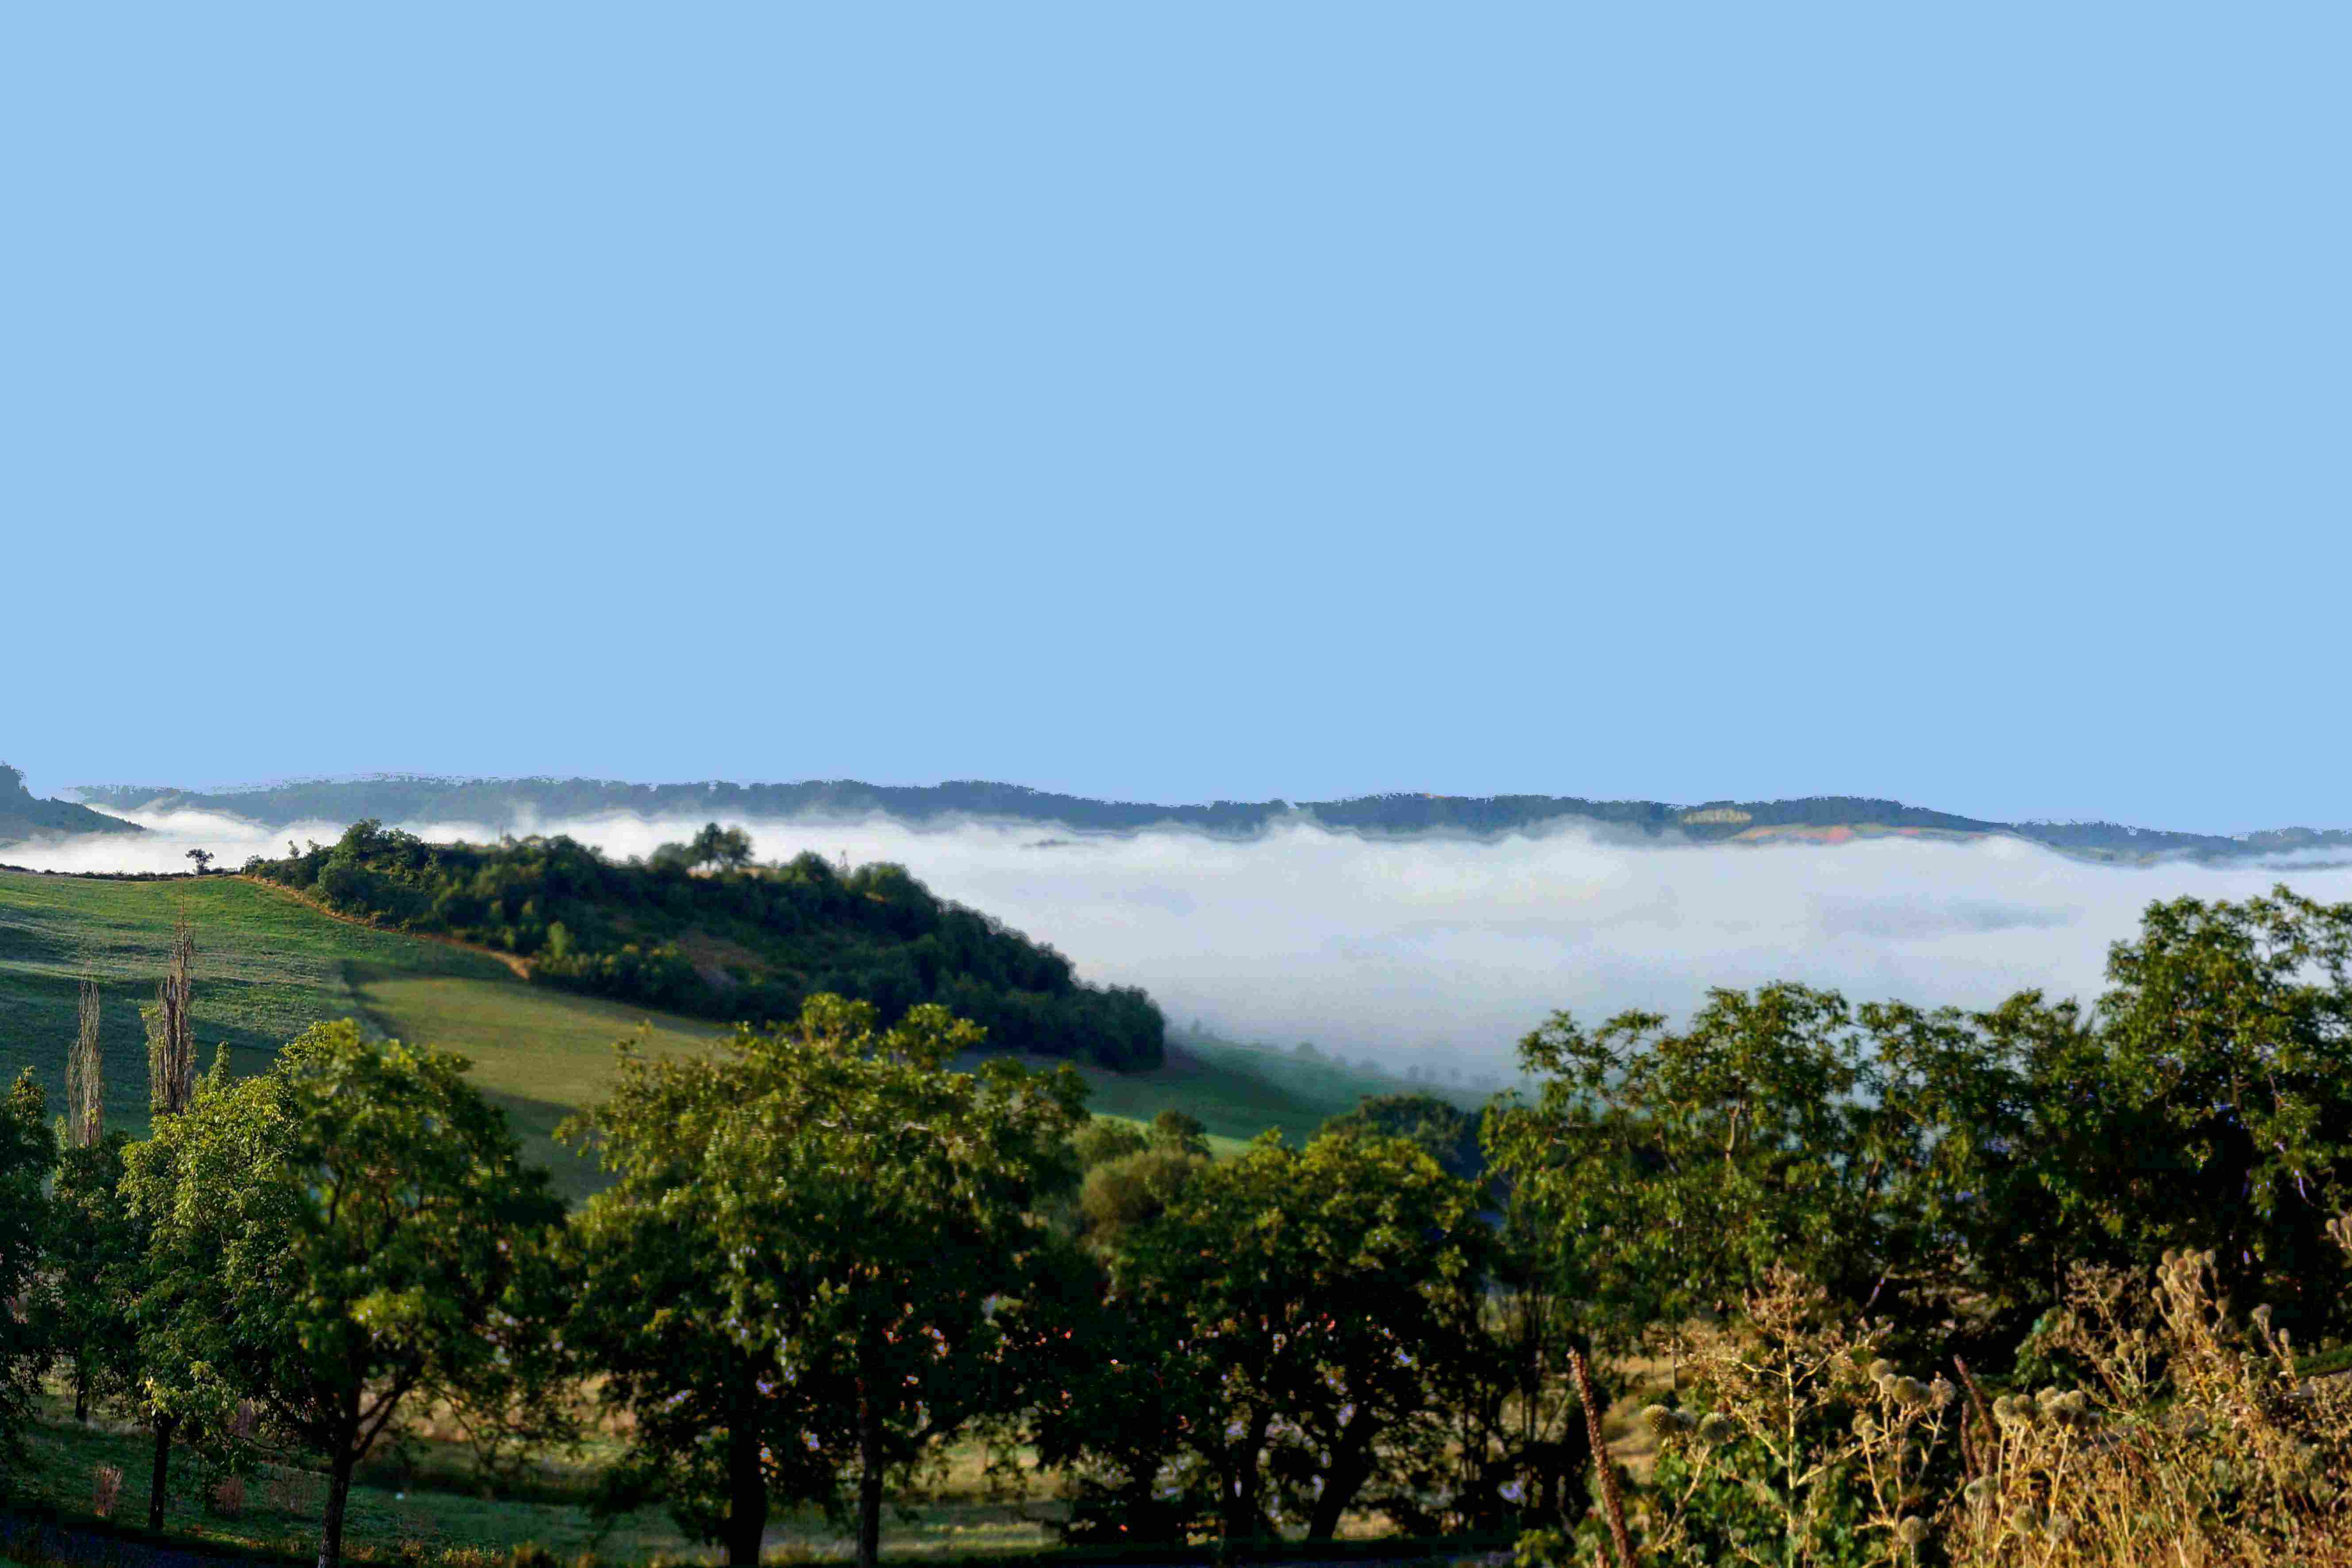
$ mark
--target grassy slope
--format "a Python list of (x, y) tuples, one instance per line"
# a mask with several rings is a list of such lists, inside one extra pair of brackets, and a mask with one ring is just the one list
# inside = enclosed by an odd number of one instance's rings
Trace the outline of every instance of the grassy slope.
[[(229, 878), (135, 883), (0, 873), (0, 1069), (34, 1065), (58, 1097), (82, 974), (104, 986), (110, 1120), (133, 1129), (144, 1125), (144, 1042), (136, 1007), (152, 997), (176, 914), (186, 912), (200, 943), (194, 1015), (204, 1045), (226, 1042), (237, 1070), (258, 1068), (277, 1045), (319, 1019), (353, 1016), (383, 1033), (457, 1050), (473, 1059), (475, 1079), (513, 1115), (527, 1144), (574, 1197), (593, 1185), (593, 1173), (546, 1136), (568, 1109), (594, 1100), (611, 1080), (612, 1042), (650, 1024), (653, 1050), (689, 1049), (714, 1033), (711, 1026), (530, 986), (487, 955), (335, 920), (273, 889)], [(1344, 1066), (1198, 1037), (1178, 1040), (1165, 1068), (1131, 1078), (1088, 1070), (1097, 1111), (1142, 1121), (1172, 1105), (1201, 1118), (1224, 1152), (1269, 1126), (1297, 1139), (1365, 1096), (1407, 1086)], [(383, 1475), (355, 1494), (354, 1538), (362, 1542), (504, 1543), (536, 1539), (568, 1553), (594, 1544), (609, 1558), (637, 1559), (653, 1551), (689, 1556), (658, 1510), (625, 1521), (599, 1539), (576, 1502), (480, 1502), (433, 1483)], [(1037, 1492), (1024, 1504), (987, 1499), (975, 1476), (959, 1476), (943, 1493), (890, 1528), (892, 1551), (909, 1554), (1029, 1548), (1045, 1542)], [(132, 1501), (143, 1504), (144, 1438), (126, 1429), (76, 1429), (51, 1401), (32, 1489), (69, 1510), (87, 1510), (92, 1467), (110, 1462), (125, 1471)], [(304, 1542), (316, 1519), (316, 1477), (290, 1473), (254, 1483), (246, 1516), (235, 1523), (204, 1516), (190, 1476), (173, 1504), (173, 1526), (258, 1542)], [(846, 1555), (846, 1546), (816, 1517), (794, 1516), (778, 1535), (824, 1556)], [(429, 1468), (460, 1470), (461, 1456), (427, 1442)], [(555, 1489), (577, 1492), (585, 1473), (562, 1466)]]
[(104, 992), (104, 1048), (110, 1120), (119, 1126), (144, 1127), (146, 1092), (144, 1034), (137, 1008), (152, 1001), (165, 963), (173, 919), (184, 911), (194, 928), (198, 947), (194, 1017), (205, 1062), (217, 1044), (227, 1044), (236, 1070), (257, 1068), (278, 1046), (313, 1022), (357, 1011), (350, 979), (355, 965), (410, 974), (488, 979), (505, 973), (488, 957), (334, 921), (256, 885), (227, 878), (149, 882), (121, 882), (0, 872), (0, 1068), (12, 1077), (23, 1065), (36, 1066), (52, 1097), (61, 1095), (64, 1058), (76, 1028), (77, 981), (85, 976), (99, 980)]
[[(138, 1013), (163, 972), (173, 918), (184, 911), (198, 937), (194, 1016), (207, 1062), (214, 1044), (227, 1043), (236, 1070), (255, 1070), (280, 1043), (318, 1020), (352, 1016), (385, 1035), (458, 1051), (473, 1060), (476, 1082), (509, 1110), (534, 1156), (549, 1163), (568, 1194), (592, 1185), (593, 1173), (548, 1137), (571, 1109), (596, 1100), (611, 1082), (613, 1042), (650, 1025), (650, 1049), (685, 1050), (719, 1033), (713, 1026), (526, 984), (488, 955), (332, 919), (278, 889), (233, 878), (123, 883), (0, 871), (0, 1072), (35, 1066), (57, 1105), (61, 1100), (64, 1055), (75, 1030), (76, 981), (87, 974), (105, 990), (105, 1044), (110, 1121), (137, 1130), (145, 1122), (144, 1037)], [(1171, 1105), (1200, 1118), (1224, 1151), (1270, 1127), (1297, 1139), (1368, 1095), (1408, 1087), (1353, 1068), (1212, 1040), (1176, 1038), (1166, 1068), (1131, 1077), (1088, 1071), (1097, 1112), (1143, 1121)]]

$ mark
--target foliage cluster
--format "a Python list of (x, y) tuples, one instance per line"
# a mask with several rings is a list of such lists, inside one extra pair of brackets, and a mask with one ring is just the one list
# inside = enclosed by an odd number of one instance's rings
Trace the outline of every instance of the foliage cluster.
[(811, 851), (782, 865), (752, 865), (748, 837), (711, 824), (691, 844), (665, 846), (646, 859), (619, 862), (568, 837), (511, 839), (494, 845), (436, 844), (363, 820), (335, 843), (247, 863), (247, 873), (309, 892), (331, 910), (409, 931), (447, 935), (530, 959), (534, 979), (643, 1005), (730, 1021), (791, 1019), (812, 994), (842, 994), (872, 1002), (892, 1022), (919, 1005), (938, 1005), (984, 1027), (992, 1046), (1126, 1070), (1158, 1066), (1164, 1056), (1164, 1019), (1141, 990), (1080, 984), (1065, 956), (982, 913), (938, 898), (898, 865), (875, 862), (851, 870)]
[[(21, 1309), (0, 1320), (0, 1399), (51, 1358), (234, 1469), (268, 1444), (328, 1468), (327, 1559), (352, 1468), (418, 1399), (465, 1414), (490, 1441), (559, 1441), (596, 1407), (627, 1436), (604, 1506), (665, 1502), (685, 1528), (752, 1563), (775, 1505), (811, 1502), (855, 1521), (860, 1563), (874, 1563), (886, 1498), (933, 1475), (951, 1440), (1028, 1453), (1067, 1479), (1070, 1533), (1091, 1542), (1322, 1540), (1365, 1516), (1416, 1534), (1522, 1530), (1528, 1562), (2064, 1564), (2352, 1563), (2352, 1394), (2301, 1361), (2352, 1330), (2343, 1252), (2352, 1247), (2352, 907), (2263, 900), (2152, 905), (2091, 1009), (2027, 994), (1979, 1014), (1865, 1005), (1794, 985), (1717, 994), (1685, 1025), (1633, 1013), (1589, 1030), (1560, 1015), (1522, 1043), (1541, 1091), (1489, 1108), (1482, 1171), (1464, 1171), (1460, 1113), (1429, 1095), (1373, 1100), (1297, 1147), (1270, 1137), (1213, 1162), (1199, 1122), (1171, 1113), (1145, 1129), (1087, 1120), (1075, 1068), (1038, 1073), (1000, 1058), (961, 1072), (980, 1030), (941, 1007), (811, 997), (789, 1026), (742, 1030), (713, 1055), (657, 1061), (623, 1048), (614, 1092), (572, 1130), (617, 1179), (567, 1220), (452, 1058), (321, 1027), (254, 1079), (215, 1071), (142, 1142), (96, 1140), (63, 1167), (29, 1080), (0, 1119), (0, 1265)], [(1652, 1391), (1646, 1474), (1622, 1476), (1579, 1392), (1584, 1365)], [(89, 1259), (63, 1239), (68, 1198), (113, 1228), (112, 1289), (69, 1307)]]

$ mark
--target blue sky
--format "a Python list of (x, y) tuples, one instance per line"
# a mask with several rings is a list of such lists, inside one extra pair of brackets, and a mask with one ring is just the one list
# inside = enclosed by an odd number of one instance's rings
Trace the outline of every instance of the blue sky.
[(1387, 789), (1697, 798), (1876, 793), (1997, 817), (2095, 816), (2202, 830), (2352, 822), (2340, 699), (2351, 358), (2343, 7), (1287, 5), (16, 7), (0, 16), (1, 752), (45, 791), (84, 781), (208, 782), (379, 770), (673, 778), (993, 778), (1126, 798), (1320, 797)]

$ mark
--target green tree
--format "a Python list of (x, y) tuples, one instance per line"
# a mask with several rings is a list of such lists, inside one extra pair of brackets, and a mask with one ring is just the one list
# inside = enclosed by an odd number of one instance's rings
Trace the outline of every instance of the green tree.
[(1144, 1131), (1132, 1122), (1097, 1114), (1088, 1118), (1073, 1139), (1073, 1150), (1080, 1169), (1085, 1170), (1142, 1152), (1150, 1145)]
[(2307, 1342), (2352, 1324), (2352, 1310), (2332, 1284), (2327, 1222), (2352, 1202), (2352, 903), (2322, 905), (2279, 886), (2269, 897), (2233, 902), (2184, 899), (2148, 906), (2138, 936), (2110, 950), (2107, 989), (2087, 1024), (2075, 1010), (2019, 998), (2003, 1021), (2030, 1057), (2042, 1170), (2064, 1217), (2064, 1247), (2085, 1257), (2150, 1267), (2168, 1247), (2212, 1251), (2223, 1286), (2241, 1300), (2271, 1302)]
[[(1410, 1142), (1370, 1135), (1324, 1137), (1297, 1151), (1267, 1134), (1235, 1160), (1201, 1168), (1155, 1218), (1123, 1234), (1112, 1260), (1116, 1310), (1138, 1326), (1139, 1344), (1041, 1420), (1041, 1453), (1103, 1463), (1118, 1474), (1102, 1489), (1136, 1497), (1171, 1484), (1188, 1491), (1229, 1542), (1260, 1538), (1292, 1521), (1318, 1539), (1332, 1536), (1344, 1512), (1402, 1484), (1443, 1444), (1444, 1409), (1463, 1379), (1483, 1376), (1488, 1350), (1479, 1328), (1480, 1289), (1489, 1241), (1473, 1191)], [(1160, 1450), (1139, 1440), (1156, 1421)]]
[(184, 1112), (157, 1119), (153, 1137), (127, 1150), (124, 1191), (132, 1215), (149, 1227), (148, 1284), (141, 1306), (143, 1357), (169, 1407), (186, 1416), (249, 1398), (274, 1427), (326, 1458), (330, 1480), (318, 1559), (323, 1568), (339, 1563), (352, 1473), (414, 1397), (490, 1415), (510, 1413), (543, 1364), (533, 1291), (543, 1235), (562, 1215), (541, 1173), (525, 1168), (505, 1118), (465, 1081), (463, 1058), (362, 1038), (352, 1023), (320, 1025), (288, 1046), (269, 1073), (232, 1081), (223, 1055)]
[(1485, 1166), (1479, 1117), (1430, 1093), (1418, 1092), (1365, 1097), (1355, 1110), (1328, 1120), (1318, 1131), (1326, 1132), (1368, 1131), (1407, 1139), (1429, 1152), (1450, 1175), (1475, 1182), (1482, 1177)]
[(692, 866), (709, 866), (725, 870), (739, 870), (751, 864), (754, 845), (748, 833), (740, 828), (726, 828), (714, 822), (700, 829), (688, 847), (688, 864)]
[(1730, 1310), (1778, 1265), (1822, 1283), (1841, 1304), (1922, 1324), (1948, 1318), (1965, 1298), (1979, 1314), (2005, 1297), (2009, 1256), (2000, 1250), (2032, 1195), (2030, 1087), (2009, 1037), (1975, 1016), (1880, 1004), (1853, 1010), (1836, 994), (1780, 983), (1752, 993), (1718, 989), (1681, 1030), (1655, 1014), (1625, 1013), (1589, 1033), (1562, 1012), (1521, 1042), (1522, 1064), (1544, 1079), (1536, 1103), (1505, 1102), (1489, 1112), (1486, 1140), (1538, 1268), (1547, 1268), (1560, 1297), (1585, 1304), (1586, 1330), (1623, 1349), (1653, 1328)]
[(1150, 1147), (1170, 1150), (1179, 1153), (1206, 1158), (1210, 1152), (1205, 1125), (1196, 1118), (1172, 1106), (1157, 1112), (1146, 1131)]
[(135, 1310), (142, 1280), (144, 1240), (124, 1206), (121, 1187), (127, 1138), (118, 1131), (102, 1133), (95, 1144), (68, 1146), (58, 1155), (51, 1198), (45, 1266), (50, 1280), (41, 1300), (43, 1339), (65, 1369), (74, 1391), (76, 1421), (87, 1421), (92, 1402), (131, 1396), (138, 1387), (139, 1364)]
[(46, 1188), (57, 1154), (43, 1092), (31, 1068), (26, 1068), (0, 1101), (0, 1478), (19, 1462), (47, 1357), (35, 1302), (48, 1226)]
[(795, 1026), (763, 1034), (744, 1030), (712, 1058), (656, 1062), (623, 1048), (618, 1089), (573, 1131), (593, 1139), (616, 1184), (590, 1201), (576, 1226), (581, 1285), (566, 1342), (604, 1375), (604, 1396), (633, 1416), (622, 1496), (667, 1490), (681, 1523), (724, 1546), (732, 1563), (755, 1563), (772, 1499), (839, 1500), (841, 1477), (855, 1475), (858, 1562), (877, 1562), (886, 1479), (914, 1469), (945, 1439), (1019, 1408), (1024, 1370), (1010, 1353), (998, 1306), (1029, 1290), (1055, 1247), (1035, 1206), (1075, 1178), (1069, 1142), (1082, 1121), (1083, 1082), (1070, 1068), (1038, 1076), (999, 1059), (967, 1076), (948, 1066), (981, 1032), (934, 1005), (918, 1006), (885, 1033), (869, 1004), (811, 997)]

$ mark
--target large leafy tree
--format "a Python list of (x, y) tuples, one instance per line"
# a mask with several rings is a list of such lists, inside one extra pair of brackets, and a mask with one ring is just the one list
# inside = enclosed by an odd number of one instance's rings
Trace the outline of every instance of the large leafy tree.
[(184, 1111), (158, 1119), (152, 1138), (126, 1151), (125, 1199), (150, 1236), (141, 1337), (150, 1376), (185, 1414), (249, 1398), (275, 1428), (323, 1457), (330, 1479), (319, 1560), (323, 1568), (339, 1563), (352, 1473), (413, 1398), (436, 1398), (464, 1409), (509, 1412), (542, 1363), (531, 1287), (546, 1283), (532, 1267), (561, 1213), (541, 1173), (525, 1167), (504, 1117), (465, 1081), (463, 1058), (362, 1038), (353, 1024), (320, 1025), (288, 1046), (270, 1072), (237, 1081), (218, 1063)]
[(653, 1061), (624, 1048), (618, 1089), (581, 1125), (618, 1180), (589, 1203), (575, 1226), (582, 1284), (566, 1342), (604, 1375), (604, 1395), (633, 1417), (623, 1476), (635, 1496), (666, 1491), (683, 1523), (723, 1545), (732, 1563), (755, 1563), (772, 1501), (788, 1496), (835, 1500), (854, 1476), (858, 1562), (876, 1563), (886, 1480), (913, 1469), (946, 1438), (1018, 1408), (1026, 1388), (997, 1309), (1055, 1278), (1042, 1268), (1055, 1248), (1035, 1206), (1076, 1179), (1069, 1141), (1082, 1121), (1083, 1083), (1069, 1068), (1041, 1077), (1003, 1059), (957, 1073), (950, 1058), (980, 1042), (977, 1027), (926, 1005), (883, 1032), (871, 1005), (812, 997), (794, 1026), (765, 1033), (743, 1030), (710, 1058)]
[(1720, 989), (1678, 1030), (1658, 1015), (1629, 1012), (1589, 1032), (1563, 1012), (1521, 1042), (1522, 1062), (1544, 1079), (1536, 1102), (1500, 1105), (1489, 1116), (1486, 1138), (1533, 1254), (1565, 1299), (1584, 1303), (1588, 1330), (1622, 1347), (1649, 1328), (1731, 1308), (1776, 1265), (1797, 1268), (1850, 1307), (1921, 1322), (1944, 1321), (1964, 1299), (1981, 1315), (2003, 1288), (1985, 1268), (2032, 1192), (2029, 1085), (2008, 1037), (1963, 1014), (1881, 1004), (1853, 1009), (1836, 994), (1783, 983), (1751, 993)]
[(1153, 1531), (1178, 1523), (1164, 1501), (1171, 1488), (1233, 1542), (1263, 1537), (1287, 1522), (1327, 1539), (1351, 1507), (1377, 1505), (1444, 1441), (1446, 1404), (1488, 1369), (1488, 1346), (1479, 1326), (1480, 1289), (1489, 1238), (1472, 1190), (1410, 1141), (1340, 1133), (1294, 1150), (1269, 1134), (1235, 1160), (1197, 1170), (1156, 1216), (1120, 1234), (1113, 1252), (1111, 1314), (1123, 1321), (1123, 1345), (1040, 1411), (1041, 1450), (1052, 1460), (1076, 1461), (1093, 1470), (1097, 1506), (1125, 1500)]
[(2224, 1285), (2242, 1300), (2270, 1300), (2311, 1340), (2352, 1320), (2332, 1279), (2326, 1223), (2352, 1202), (2352, 904), (2321, 905), (2279, 886), (2270, 896), (2236, 902), (2184, 899), (2148, 906), (2137, 938), (2111, 949), (2105, 991), (2091, 1019), (2021, 998), (2009, 1023), (2031, 1059), (2043, 1177), (2065, 1220), (2065, 1246), (2081, 1256), (2149, 1266), (2169, 1247), (2211, 1251)]
[(47, 1355), (35, 1299), (47, 1230), (48, 1207), (45, 1188), (56, 1158), (56, 1147), (47, 1113), (45, 1096), (31, 1068), (26, 1068), (0, 1101), (0, 1478), (18, 1461)]

